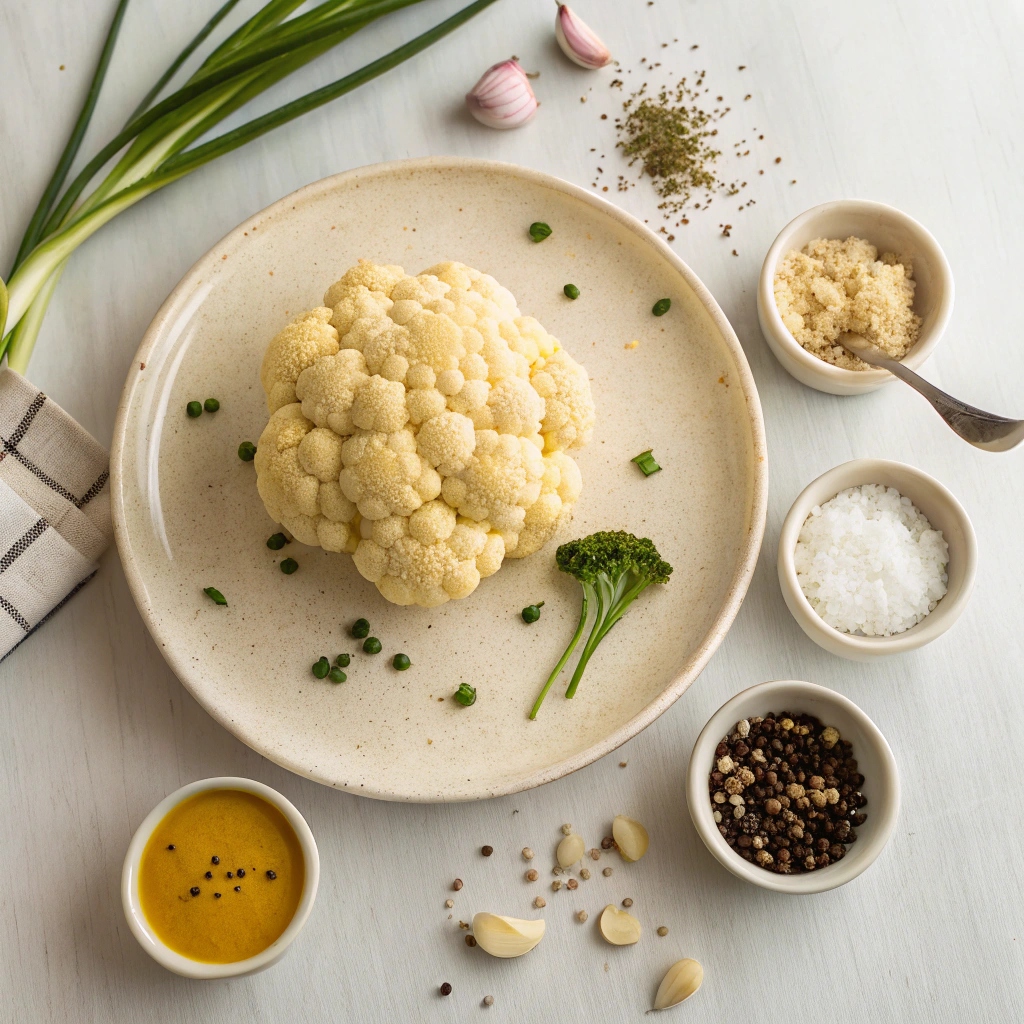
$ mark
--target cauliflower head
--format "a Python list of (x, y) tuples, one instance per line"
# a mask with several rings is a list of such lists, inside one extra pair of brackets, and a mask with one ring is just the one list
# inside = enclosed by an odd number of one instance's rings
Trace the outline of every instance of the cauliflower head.
[(579, 468), (567, 452), (587, 444), (596, 418), (588, 374), (534, 318), (521, 316), (513, 295), (490, 276), (457, 262), (441, 263), (414, 277), (400, 267), (361, 261), (326, 291), (323, 305), (300, 315), (269, 343), (260, 371), (270, 418), (258, 442), (255, 460), (258, 490), (270, 516), (302, 543), (351, 554), (357, 570), (394, 604), (432, 607), (470, 595), (482, 579), (498, 571), (505, 557), (526, 557), (547, 543), (569, 517), (583, 487)]

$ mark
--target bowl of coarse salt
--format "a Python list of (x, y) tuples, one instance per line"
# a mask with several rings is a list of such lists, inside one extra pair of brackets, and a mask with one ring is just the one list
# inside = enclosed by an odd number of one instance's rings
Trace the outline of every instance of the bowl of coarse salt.
[(861, 661), (917, 649), (937, 638), (954, 624), (969, 600), (977, 571), (977, 544), (973, 527), (962, 505), (940, 482), (918, 469), (895, 461), (860, 459), (840, 465), (816, 479), (800, 493), (786, 517), (780, 535), (777, 566), (780, 584), (787, 606), (805, 633), (822, 648), (841, 657)]
[[(845, 200), (826, 203), (806, 211), (784, 227), (769, 250), (762, 267), (757, 294), (758, 319), (766, 340), (781, 365), (802, 384), (835, 395), (866, 394), (896, 379), (886, 370), (868, 366), (855, 359), (858, 369), (835, 365), (805, 347), (786, 326), (776, 298), (777, 272), (784, 266), (787, 315), (792, 318), (798, 308), (804, 312), (793, 321), (806, 327), (809, 335), (819, 333), (818, 344), (839, 330), (865, 330), (867, 338), (915, 371), (929, 357), (947, 327), (953, 309), (954, 283), (948, 260), (935, 238), (923, 225), (894, 207), (866, 200)], [(909, 349), (887, 349), (887, 321), (913, 333)], [(826, 240), (810, 257), (797, 255), (817, 240)], [(901, 292), (911, 308), (901, 311)], [(840, 244), (849, 238), (857, 244), (847, 249)], [(834, 348), (846, 362), (850, 354)], [(908, 282), (903, 284), (904, 270), (909, 271)], [(828, 355), (832, 342), (825, 344), (824, 354)], [(805, 280), (793, 280), (801, 270)], [(873, 258), (866, 244), (876, 249)]]

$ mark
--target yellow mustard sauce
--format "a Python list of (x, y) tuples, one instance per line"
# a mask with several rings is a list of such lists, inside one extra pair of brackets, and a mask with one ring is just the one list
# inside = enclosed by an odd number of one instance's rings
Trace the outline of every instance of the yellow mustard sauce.
[(169, 947), (189, 959), (211, 963), (233, 963), (259, 954), (281, 936), (296, 912), (305, 884), (305, 864), (298, 836), (279, 809), (258, 795), (238, 790), (224, 789), (198, 793), (173, 808), (158, 825), (143, 851), (139, 873), (139, 894), (142, 911), (157, 936)]

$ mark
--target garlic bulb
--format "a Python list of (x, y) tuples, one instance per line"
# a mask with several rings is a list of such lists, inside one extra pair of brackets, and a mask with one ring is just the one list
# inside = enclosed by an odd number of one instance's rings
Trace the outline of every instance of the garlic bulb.
[(511, 958), (521, 956), (533, 949), (542, 940), (545, 930), (545, 921), (541, 919), (518, 919), (487, 913), (477, 913), (473, 919), (473, 933), (477, 943), (484, 951), (493, 956), (503, 958)]
[(598, 36), (565, 4), (559, 4), (555, 27), (557, 43), (568, 58), (579, 65), (589, 69), (598, 69), (610, 63), (612, 59), (610, 51)]
[(620, 815), (613, 820), (612, 829), (613, 837), (623, 859), (629, 862), (635, 862), (642, 858), (648, 850), (649, 842), (649, 836), (643, 825), (633, 819)]
[(676, 963), (668, 970), (657, 991), (653, 1008), (655, 1010), (661, 1010), (677, 1005), (695, 993), (702, 983), (703, 971), (701, 964), (695, 960), (687, 958)]
[(466, 103), (473, 116), (483, 124), (496, 129), (509, 129), (519, 127), (533, 117), (539, 105), (526, 74), (514, 56), (489, 68), (466, 96)]

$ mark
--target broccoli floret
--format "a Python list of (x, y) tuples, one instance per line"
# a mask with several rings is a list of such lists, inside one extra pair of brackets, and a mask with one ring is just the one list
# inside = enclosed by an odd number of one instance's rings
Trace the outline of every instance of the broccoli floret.
[(632, 603), (650, 584), (666, 584), (673, 570), (671, 565), (664, 561), (651, 540), (637, 537), (625, 531), (602, 531), (561, 545), (555, 553), (558, 569), (576, 578), (583, 587), (583, 599), (579, 624), (569, 644), (535, 702), (529, 717), (534, 720), (545, 697), (574, 651), (583, 634), (591, 604), (596, 606), (596, 616), (589, 636), (565, 694), (566, 698), (573, 698), (588, 662), (599, 644)]

